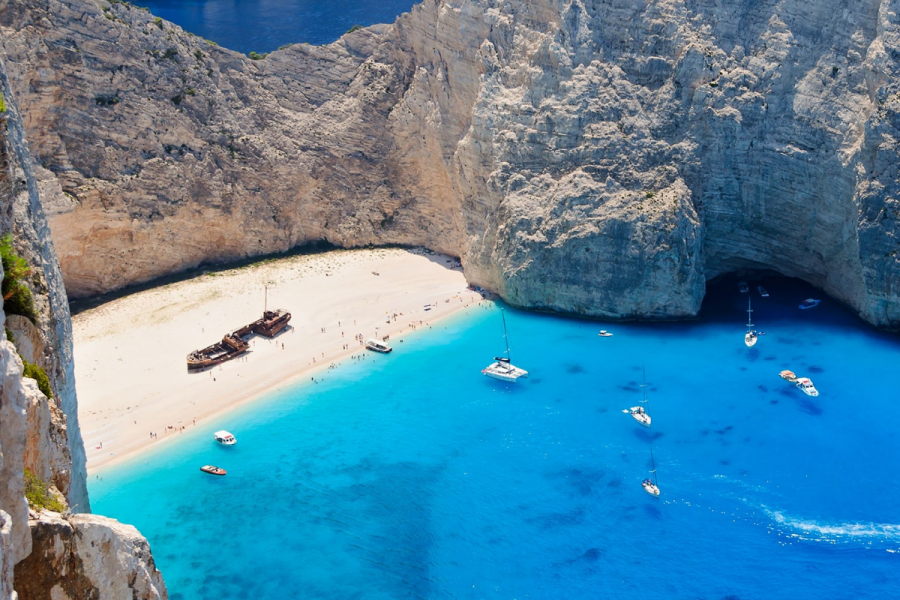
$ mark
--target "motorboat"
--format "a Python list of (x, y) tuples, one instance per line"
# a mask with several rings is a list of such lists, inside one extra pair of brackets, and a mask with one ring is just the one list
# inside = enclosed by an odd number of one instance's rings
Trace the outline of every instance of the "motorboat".
[(222, 445), (230, 446), (236, 444), (236, 439), (232, 434), (225, 430), (221, 430), (214, 433), (214, 437), (215, 441)]
[(739, 284), (739, 289), (741, 293), (748, 293), (749, 291), (749, 287), (747, 282), (745, 281), (740, 281)]
[(381, 341), (376, 339), (368, 339), (365, 343), (365, 348), (381, 353), (389, 353), (392, 351), (392, 347)]
[(761, 297), (769, 297), (769, 294), (767, 290), (762, 286), (758, 286), (758, 291)]
[(799, 305), (799, 309), (810, 309), (817, 306), (821, 303), (822, 300), (809, 298), (805, 300)]
[(611, 337), (614, 335), (613, 334), (605, 330), (601, 330), (598, 334), (598, 336), (603, 337)]
[(782, 378), (792, 383), (796, 382), (797, 378), (796, 374), (792, 371), (788, 370), (782, 370), (779, 374)]
[(506, 345), (506, 353), (505, 357), (494, 357), (495, 362), (482, 370), (482, 374), (495, 379), (510, 382), (516, 382), (520, 378), (528, 377), (528, 372), (511, 364), (507, 327), (505, 321), (505, 312), (501, 307), (501, 313), (504, 330), (504, 337)]
[(817, 397), (819, 393), (815, 387), (810, 379), (806, 377), (801, 377), (796, 379), (796, 386), (802, 391), (809, 396), (813, 397)]
[(651, 460), (652, 470), (650, 471), (652, 478), (647, 478), (642, 481), (642, 487), (646, 492), (655, 498), (659, 498), (660, 494), (660, 490), (658, 484), (654, 458), (653, 460), (652, 449), (651, 447)]
[(753, 347), (757, 343), (758, 339), (758, 335), (756, 331), (752, 329), (753, 327), (750, 316), (752, 312), (750, 298), (748, 298), (748, 320), (747, 327), (748, 329), (745, 335), (745, 345), (749, 348)]
[(652, 420), (650, 416), (645, 410), (643, 406), (638, 406), (632, 407), (627, 411), (640, 425), (650, 428)]
[(210, 465), (207, 465), (200, 468), (200, 470), (206, 473), (214, 475), (222, 476), (226, 475), (227, 471), (222, 468)]

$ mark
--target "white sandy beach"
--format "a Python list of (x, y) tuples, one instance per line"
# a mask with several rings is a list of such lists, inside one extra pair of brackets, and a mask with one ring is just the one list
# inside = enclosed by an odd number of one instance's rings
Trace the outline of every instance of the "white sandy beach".
[[(76, 383), (79, 401), (79, 416), (90, 471), (138, 453), (153, 444), (163, 443), (219, 414), (301, 377), (339, 376), (340, 370), (316, 373), (353, 354), (366, 351), (353, 336), (375, 337), (392, 336), (391, 343), (415, 327), (425, 326), (482, 300), (477, 293), (469, 291), (461, 269), (450, 269), (452, 259), (442, 255), (399, 249), (339, 251), (280, 259), (237, 269), (208, 274), (124, 297), (73, 317)], [(291, 326), (274, 340), (255, 336), (249, 354), (201, 373), (187, 373), (186, 356), (189, 351), (208, 346), (227, 333), (262, 316), (265, 285), (268, 289), (268, 308), (283, 308), (292, 313)]]

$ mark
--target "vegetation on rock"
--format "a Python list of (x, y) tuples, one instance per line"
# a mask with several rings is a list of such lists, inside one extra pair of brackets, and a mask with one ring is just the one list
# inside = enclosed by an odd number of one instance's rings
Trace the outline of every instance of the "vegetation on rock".
[(26, 260), (18, 255), (12, 246), (12, 237), (10, 233), (0, 237), (0, 258), (2, 262), (4, 276), (0, 285), (0, 293), (3, 299), (3, 308), (6, 314), (17, 314), (27, 318), (37, 324), (37, 314), (30, 289), (24, 282), (31, 272)]
[(40, 390), (47, 398), (53, 398), (53, 395), (48, 376), (45, 370), (41, 367), (33, 363), (28, 362), (23, 357), (24, 371), (24, 376), (30, 378), (34, 379), (37, 383)]
[(49, 490), (49, 486), (36, 475), (26, 468), (24, 472), (25, 480), (25, 495), (30, 507), (37, 510), (44, 509), (50, 510), (56, 512), (62, 512), (66, 510), (66, 506)]

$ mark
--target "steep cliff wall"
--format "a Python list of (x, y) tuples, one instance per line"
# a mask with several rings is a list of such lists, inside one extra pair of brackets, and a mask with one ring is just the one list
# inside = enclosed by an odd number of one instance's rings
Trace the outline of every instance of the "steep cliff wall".
[[(0, 599), (41, 600), (96, 598), (139, 598), (151, 600), (166, 599), (166, 589), (152, 559), (147, 542), (132, 528), (98, 516), (30, 512), (26, 499), (26, 469), (49, 486), (63, 492), (72, 511), (89, 511), (83, 447), (78, 427), (77, 406), (73, 375), (71, 325), (62, 277), (42, 207), (42, 195), (48, 198), (59, 185), (52, 177), (41, 184), (36, 179), (18, 107), (10, 91), (4, 62), (0, 59), (0, 88), (6, 109), (0, 113), (0, 236), (11, 232), (15, 253), (26, 261), (31, 273), (18, 278), (31, 292), (35, 309), (29, 319), (21, 315), (7, 315), (0, 301), (0, 507)], [(32, 377), (25, 377), (23, 359), (43, 369), (49, 377), (42, 389)], [(7, 275), (0, 265), (0, 281)]]
[(5, 0), (0, 9), (1, 42), (32, 145), (40, 158), (39, 179), (63, 188), (47, 205), (67, 287), (72, 296), (90, 295), (198, 264), (281, 250), (322, 238), (341, 246), (393, 243), (421, 244), (462, 257), (468, 279), (498, 291), (514, 304), (611, 317), (677, 317), (697, 312), (709, 277), (740, 268), (767, 268), (806, 279), (846, 302), (875, 324), (900, 327), (900, 277), (897, 228), (898, 50), (898, 0), (692, 0), (427, 0), (392, 24), (354, 32), (325, 47), (295, 45), (255, 61), (205, 42), (138, 9), (101, 0)]

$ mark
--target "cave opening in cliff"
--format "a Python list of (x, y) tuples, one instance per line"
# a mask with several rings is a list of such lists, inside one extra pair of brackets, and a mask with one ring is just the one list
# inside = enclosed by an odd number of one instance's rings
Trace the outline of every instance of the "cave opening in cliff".
[(741, 269), (719, 275), (708, 281), (706, 292), (700, 311), (700, 317), (706, 321), (746, 323), (748, 306), (752, 307), (754, 321), (779, 320), (790, 315), (795, 315), (800, 303), (809, 298), (821, 299), (826, 297), (825, 293), (811, 284), (799, 278), (789, 277), (771, 269)]

